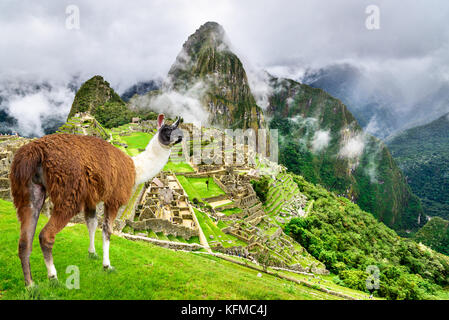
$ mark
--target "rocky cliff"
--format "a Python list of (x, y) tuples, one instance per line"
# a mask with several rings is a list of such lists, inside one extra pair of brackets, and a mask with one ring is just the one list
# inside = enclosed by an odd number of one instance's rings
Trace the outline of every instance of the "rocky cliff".
[(168, 76), (169, 81), (167, 85), (173, 90), (184, 90), (199, 83), (204, 90), (201, 99), (204, 108), (208, 111), (210, 124), (218, 125), (224, 128), (252, 128), (256, 129), (262, 127), (265, 123), (262, 110), (257, 105), (249, 85), (246, 73), (241, 61), (231, 50), (226, 37), (224, 29), (218, 24), (214, 22), (207, 22), (187, 39), (170, 70)]

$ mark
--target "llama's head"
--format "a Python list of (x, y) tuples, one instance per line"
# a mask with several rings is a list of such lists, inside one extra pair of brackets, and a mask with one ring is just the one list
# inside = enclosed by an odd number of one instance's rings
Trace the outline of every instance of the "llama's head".
[(180, 120), (179, 117), (173, 124), (169, 125), (164, 123), (164, 114), (159, 114), (157, 119), (158, 133), (159, 133), (158, 137), (159, 141), (162, 145), (170, 147), (182, 141), (183, 135), (182, 130), (178, 128)]

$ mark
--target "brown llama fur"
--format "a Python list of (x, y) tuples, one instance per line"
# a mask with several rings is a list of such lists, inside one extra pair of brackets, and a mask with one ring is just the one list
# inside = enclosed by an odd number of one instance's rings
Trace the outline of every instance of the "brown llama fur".
[(95, 137), (64, 134), (52, 134), (33, 141), (20, 148), (15, 155), (10, 172), (11, 190), (18, 217), (21, 224), (21, 233), (19, 243), (19, 256), (21, 260), (26, 284), (30, 285), (32, 281), (29, 260), (34, 235), (39, 213), (48, 194), (54, 206), (49, 221), (42, 230), (39, 237), (41, 247), (47, 267), (53, 266), (52, 249), (56, 234), (65, 227), (72, 217), (80, 212), (84, 212), (87, 220), (95, 218), (95, 205), (103, 200), (105, 209), (104, 213), (103, 234), (109, 239), (112, 229), (112, 224), (120, 207), (128, 202), (131, 195), (135, 180), (135, 167), (132, 159), (122, 151), (107, 142)]

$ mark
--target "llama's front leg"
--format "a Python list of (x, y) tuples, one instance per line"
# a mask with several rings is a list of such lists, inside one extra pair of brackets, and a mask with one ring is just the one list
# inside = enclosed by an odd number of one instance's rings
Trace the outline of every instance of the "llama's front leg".
[(85, 214), (85, 218), (86, 224), (88, 229), (90, 242), (88, 252), (90, 257), (92, 258), (96, 258), (97, 256), (95, 248), (95, 234), (98, 224), (98, 220), (96, 214), (96, 210), (94, 209), (92, 210), (86, 210)]
[(103, 266), (105, 270), (113, 270), (113, 266), (112, 268), (109, 257), (110, 237), (112, 233), (113, 229), (112, 230), (113, 223), (117, 215), (118, 209), (106, 204), (105, 205), (104, 210), (103, 233)]
[(57, 279), (57, 273), (53, 262), (52, 249), (55, 241), (55, 237), (57, 233), (63, 229), (74, 215), (75, 214), (66, 214), (54, 209), (48, 222), (41, 231), (39, 235), (40, 246), (43, 253), (44, 258), (47, 269), (49, 279)]

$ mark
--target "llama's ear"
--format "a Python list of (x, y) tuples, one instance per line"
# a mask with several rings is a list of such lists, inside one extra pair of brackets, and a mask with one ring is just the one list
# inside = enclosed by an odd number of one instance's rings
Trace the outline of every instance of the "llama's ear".
[(179, 125), (180, 119), (179, 116), (175, 122), (174, 122), (173, 126), (177, 128)]
[(157, 120), (157, 127), (159, 130), (162, 126), (164, 122), (164, 114), (159, 114)]

